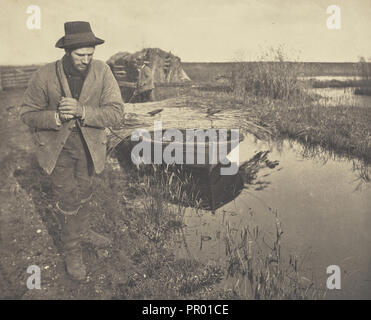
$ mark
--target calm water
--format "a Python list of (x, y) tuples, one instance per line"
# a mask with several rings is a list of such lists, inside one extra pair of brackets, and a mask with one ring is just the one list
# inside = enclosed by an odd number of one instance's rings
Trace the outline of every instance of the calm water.
[(371, 96), (359, 95), (354, 95), (354, 88), (316, 88), (308, 90), (321, 96), (319, 103), (324, 106), (336, 106), (341, 105), (348, 106), (371, 107)]
[(275, 236), (275, 220), (271, 209), (276, 209), (284, 232), (282, 246), (285, 255), (296, 254), (303, 263), (302, 274), (315, 281), (316, 287), (324, 287), (327, 279), (326, 268), (330, 265), (338, 265), (342, 272), (342, 290), (329, 291), (326, 298), (371, 298), (371, 186), (360, 178), (361, 171), (354, 169), (354, 162), (344, 159), (337, 159), (320, 152), (307, 152), (300, 144), (287, 141), (278, 144), (260, 141), (249, 135), (240, 145), (240, 163), (252, 158), (258, 151), (270, 151), (269, 160), (280, 162), (273, 169), (265, 168), (260, 170), (254, 184), (248, 186), (232, 201), (216, 210), (214, 214), (209, 211), (196, 211), (192, 209), (187, 209), (185, 238), (188, 249), (181, 245), (178, 251), (179, 256), (190, 255), (206, 261), (212, 260), (223, 262), (225, 249), (222, 234), (228, 222), (237, 231), (247, 225), (258, 226), (268, 239)]
[[(336, 106), (342, 104), (348, 106), (352, 106), (371, 107), (371, 96), (354, 95), (355, 88), (349, 87), (351, 88), (317, 88), (309, 89), (309, 91), (317, 94), (322, 97), (319, 102), (321, 105), (328, 106)], [(317, 81), (329, 81), (333, 80), (344, 81), (348, 81), (361, 80), (361, 77), (353, 76), (317, 76), (313, 77), (300, 77), (300, 79), (305, 80), (309, 80), (313, 79)]]
[(305, 77), (299, 77), (299, 79), (304, 80), (310, 80), (312, 79), (318, 81), (329, 81), (333, 80), (342, 81), (346, 81), (361, 80), (362, 78), (363, 77), (355, 76), (307, 76)]

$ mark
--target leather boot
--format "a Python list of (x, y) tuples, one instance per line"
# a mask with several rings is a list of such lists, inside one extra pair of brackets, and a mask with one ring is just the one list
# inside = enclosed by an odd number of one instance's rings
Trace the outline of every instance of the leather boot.
[(78, 215), (64, 215), (64, 220), (61, 237), (63, 243), (64, 249), (64, 253), (66, 269), (67, 273), (75, 280), (83, 280), (86, 276), (86, 270), (82, 257), (81, 239), (80, 235), (81, 231), (81, 222)]
[(107, 237), (97, 233), (91, 229), (90, 220), (91, 214), (90, 216), (91, 209), (88, 203), (84, 203), (81, 207), (77, 216), (79, 222), (80, 228), (80, 238), (82, 242), (88, 243), (98, 248), (102, 248), (110, 246), (113, 241)]
[(86, 277), (86, 268), (84, 264), (83, 264), (81, 247), (76, 247), (65, 252), (65, 261), (67, 273), (75, 280), (76, 280), (80, 281), (85, 279)]
[(103, 248), (108, 247), (112, 244), (112, 240), (107, 237), (97, 233), (94, 231), (90, 229), (86, 230), (81, 236), (81, 240), (84, 242), (89, 243), (98, 248)]

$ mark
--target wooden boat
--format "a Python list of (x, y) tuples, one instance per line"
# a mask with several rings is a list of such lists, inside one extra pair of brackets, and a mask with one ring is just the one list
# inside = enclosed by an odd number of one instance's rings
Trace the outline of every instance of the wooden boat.
[[(164, 170), (172, 170), (184, 183), (182, 186), (184, 192), (195, 195), (190, 203), (209, 210), (215, 210), (221, 206), (237, 197), (243, 188), (243, 179), (239, 171), (233, 175), (222, 175), (220, 169), (223, 166), (219, 160), (217, 163), (209, 163), (209, 157), (210, 143), (207, 141), (199, 142), (195, 141), (193, 153), (194, 157), (196, 163), (174, 164), (165, 163), (157, 164), (157, 167)], [(117, 157), (122, 167), (127, 170), (135, 170), (138, 168), (133, 163), (131, 159), (131, 153), (133, 149), (139, 142), (127, 138), (120, 143), (116, 148)], [(151, 145), (151, 159), (153, 159), (154, 151), (154, 147), (161, 148), (162, 152), (172, 143), (172, 147), (177, 147), (181, 148), (184, 160), (187, 156), (187, 141), (183, 142), (165, 141), (167, 140), (156, 141), (154, 138), (154, 132), (151, 132), (151, 136), (150, 140), (144, 138), (140, 141), (148, 141)], [(216, 146), (218, 152), (223, 143), (229, 152), (233, 145), (242, 141), (244, 137), (239, 135), (237, 142), (232, 140), (231, 130), (227, 131), (227, 137), (226, 141), (217, 141)], [(148, 168), (147, 173), (150, 175), (155, 164), (153, 161), (148, 165), (143, 165)], [(197, 163), (197, 157), (205, 157), (205, 163)], [(185, 130), (180, 130), (185, 138), (186, 137)], [(189, 203), (185, 205), (193, 205)]]
[[(183, 164), (192, 167), (198, 167), (210, 170), (225, 160), (220, 158), (229, 154), (235, 146), (239, 144), (245, 137), (240, 133), (238, 137), (234, 137), (231, 130), (226, 130), (226, 137), (219, 136), (220, 131), (216, 130), (214, 138), (210, 138), (207, 134), (204, 136), (208, 129), (203, 130), (199, 129), (191, 130), (181, 130), (167, 129), (156, 135), (154, 131), (149, 132), (150, 136), (139, 137), (140, 141), (132, 141), (129, 136), (121, 142), (116, 148), (121, 155), (123, 152), (119, 150), (124, 148), (127, 155), (127, 160), (131, 162), (131, 152), (136, 145), (141, 142), (150, 144), (150, 154), (145, 156), (143, 153), (139, 155), (145, 158), (147, 164), (172, 164), (165, 161), (164, 158), (175, 157), (177, 152), (181, 152), (181, 160), (175, 164)], [(162, 163), (154, 162), (155, 151), (161, 153), (162, 157)], [(178, 134), (183, 140), (179, 141), (172, 136)], [(199, 137), (204, 138), (199, 140)]]

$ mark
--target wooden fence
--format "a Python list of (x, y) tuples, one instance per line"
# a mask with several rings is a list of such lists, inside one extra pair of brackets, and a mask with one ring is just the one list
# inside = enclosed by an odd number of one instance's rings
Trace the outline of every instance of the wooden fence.
[(4, 66), (0, 67), (0, 90), (5, 90), (19, 88), (26, 88), (29, 80), (34, 72), (41, 66), (37, 65), (32, 65), (30, 66)]

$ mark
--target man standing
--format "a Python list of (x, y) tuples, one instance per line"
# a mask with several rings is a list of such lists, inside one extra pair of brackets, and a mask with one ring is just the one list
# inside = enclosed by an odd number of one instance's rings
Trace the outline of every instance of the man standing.
[(40, 68), (33, 76), (26, 91), (23, 104), (22, 119), (33, 131), (36, 147), (36, 154), (39, 163), (46, 173), (51, 175), (57, 201), (55, 205), (61, 219), (62, 229), (61, 236), (64, 248), (66, 268), (69, 275), (76, 280), (83, 280), (86, 276), (86, 269), (82, 261), (81, 242), (87, 241), (100, 246), (108, 245), (110, 240), (90, 230), (88, 226), (89, 214), (89, 203), (93, 193), (92, 178), (94, 171), (98, 174), (103, 171), (106, 157), (106, 137), (105, 128), (120, 123), (123, 117), (123, 103), (118, 85), (108, 65), (101, 61), (92, 59), (96, 45), (101, 45), (105, 41), (95, 37), (88, 22), (75, 21), (64, 23), (65, 36), (58, 40), (55, 47), (65, 49), (65, 54), (61, 60), (46, 65)]
[(149, 61), (145, 58), (142, 64), (139, 69), (139, 72), (137, 86), (137, 94), (136, 101), (139, 102), (145, 102), (152, 101), (154, 100), (153, 96), (154, 82), (151, 68), (149, 66)]

